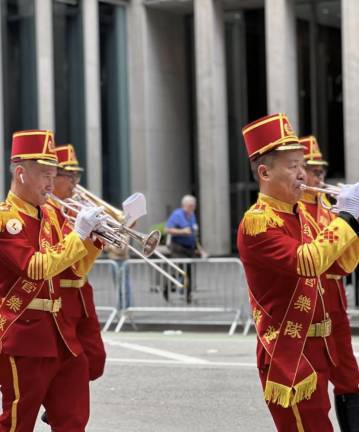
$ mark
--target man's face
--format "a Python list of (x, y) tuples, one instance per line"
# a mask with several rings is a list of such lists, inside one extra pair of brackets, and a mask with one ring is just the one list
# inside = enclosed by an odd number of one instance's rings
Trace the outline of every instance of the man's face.
[(76, 171), (67, 171), (62, 169), (58, 169), (57, 175), (54, 182), (54, 194), (61, 199), (66, 199), (72, 197), (74, 190), (75, 186), (79, 183), (80, 179), (80, 173)]
[(49, 166), (40, 164), (35, 161), (28, 161), (23, 164), (23, 169), (22, 174), (23, 182), (21, 182), (22, 193), (25, 200), (35, 206), (42, 206), (47, 200), (47, 194), (53, 192), (54, 186), (54, 179), (56, 176), (57, 168), (53, 166)]
[(319, 165), (315, 166), (307, 165), (306, 167), (307, 179), (306, 185), (313, 187), (321, 187), (323, 182), (324, 182), (326, 174), (326, 170), (325, 167)]
[(304, 156), (302, 150), (289, 150), (277, 152), (275, 158), (270, 166), (264, 165), (260, 165), (258, 169), (260, 176), (261, 191), (277, 199), (293, 205), (301, 198), (302, 194), (300, 187), (301, 184), (306, 183), (306, 177)]
[(187, 201), (183, 203), (182, 207), (184, 211), (188, 214), (193, 214), (196, 208), (196, 202), (194, 201)]

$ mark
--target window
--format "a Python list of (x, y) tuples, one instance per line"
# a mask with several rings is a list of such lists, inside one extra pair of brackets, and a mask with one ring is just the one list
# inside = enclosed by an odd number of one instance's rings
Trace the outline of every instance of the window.
[(342, 78), (341, 22), (341, 6), (339, 0), (313, 2), (306, 0), (299, 0), (296, 5), (299, 96), (300, 130), (301, 135), (314, 134), (317, 138), (324, 156), (329, 162), (328, 176), (333, 178), (345, 178), (344, 170), (343, 123)]
[[(3, 66), (4, 78), (4, 101), (5, 157), (8, 162), (10, 157), (11, 143), (11, 138), (14, 131), (20, 130), (37, 128), (37, 97), (36, 74), (34, 0), (6, 0), (1, 3), (2, 17), (3, 22), (2, 31)], [(7, 186), (9, 183), (9, 177), (7, 172), (6, 174)]]
[(236, 11), (225, 14), (225, 27), (228, 115), (228, 133), (230, 180), (231, 230), (233, 251), (236, 251), (236, 236), (239, 222), (247, 208), (256, 200), (258, 187), (252, 176), (241, 130), (245, 124), (267, 114), (266, 84), (265, 43), (264, 12), (263, 8), (254, 10)]
[(99, 7), (100, 31), (101, 99), (102, 142), (103, 184), (104, 198), (115, 205), (120, 206), (121, 202), (130, 194), (130, 186), (128, 124), (127, 64), (126, 39), (126, 11), (125, 7), (100, 2)]
[(84, 86), (82, 32), (81, 2), (76, 0), (66, 1), (55, 0), (53, 3), (54, 47), (54, 67), (55, 89), (55, 117), (56, 143), (61, 144), (70, 143), (74, 145), (80, 164), (85, 167), (86, 156), (85, 135)]

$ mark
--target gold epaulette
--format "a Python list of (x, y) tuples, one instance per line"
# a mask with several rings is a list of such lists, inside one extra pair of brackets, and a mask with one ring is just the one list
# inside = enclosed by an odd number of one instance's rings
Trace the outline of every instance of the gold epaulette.
[(245, 214), (242, 221), (242, 228), (244, 233), (251, 236), (254, 236), (261, 233), (266, 232), (268, 227), (279, 227), (283, 226), (284, 222), (273, 210), (270, 206), (262, 202), (258, 202), (250, 208)]
[(12, 220), (20, 222), (23, 226), (24, 222), (23, 220), (19, 214), (18, 210), (9, 203), (7, 202), (1, 202), (0, 205), (0, 232), (4, 231), (7, 223)]

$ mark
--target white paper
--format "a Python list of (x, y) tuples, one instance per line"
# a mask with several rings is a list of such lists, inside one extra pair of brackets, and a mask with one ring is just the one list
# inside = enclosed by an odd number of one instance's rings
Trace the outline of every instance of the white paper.
[(142, 193), (136, 192), (130, 196), (122, 203), (122, 207), (125, 214), (126, 220), (126, 225), (130, 226), (137, 220), (141, 217), (147, 214), (146, 203), (146, 198)]

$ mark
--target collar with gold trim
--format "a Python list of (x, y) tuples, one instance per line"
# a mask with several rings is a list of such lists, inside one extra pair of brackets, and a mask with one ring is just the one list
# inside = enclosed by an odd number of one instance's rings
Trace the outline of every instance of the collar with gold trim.
[(31, 204), (27, 202), (20, 198), (11, 191), (9, 191), (6, 201), (12, 205), (19, 211), (33, 218), (38, 219), (39, 219), (39, 213), (38, 208), (35, 207)]
[(317, 202), (317, 193), (313, 193), (306, 191), (304, 191), (301, 200), (302, 202), (312, 204), (316, 204)]
[(295, 211), (296, 205), (293, 206), (293, 205), (282, 201), (270, 196), (264, 194), (260, 192), (258, 196), (259, 200), (267, 204), (273, 209), (277, 211), (291, 214), (295, 214)]

